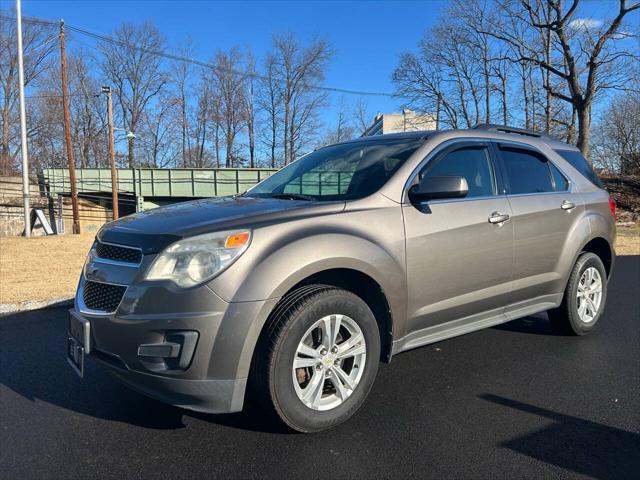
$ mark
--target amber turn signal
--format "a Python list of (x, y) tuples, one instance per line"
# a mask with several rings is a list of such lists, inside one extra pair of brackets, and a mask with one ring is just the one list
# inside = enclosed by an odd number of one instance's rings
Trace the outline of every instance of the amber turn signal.
[(225, 242), (225, 248), (238, 248), (244, 246), (248, 241), (250, 237), (250, 232), (247, 231), (243, 232), (228, 236)]

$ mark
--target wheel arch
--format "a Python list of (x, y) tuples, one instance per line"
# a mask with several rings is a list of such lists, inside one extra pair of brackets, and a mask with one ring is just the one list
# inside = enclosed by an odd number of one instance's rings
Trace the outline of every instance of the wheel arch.
[(614, 255), (612, 246), (604, 237), (595, 237), (586, 242), (581, 248), (580, 253), (585, 252), (590, 252), (595, 254), (600, 258), (604, 265), (608, 277), (610, 277), (612, 271)]

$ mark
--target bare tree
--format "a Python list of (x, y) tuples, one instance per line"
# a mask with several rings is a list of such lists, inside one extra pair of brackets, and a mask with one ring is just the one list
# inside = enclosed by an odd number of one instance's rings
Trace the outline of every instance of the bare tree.
[(224, 135), (225, 147), (225, 167), (233, 167), (237, 164), (236, 146), (236, 137), (244, 125), (243, 107), (244, 103), (243, 93), (244, 76), (241, 70), (242, 57), (238, 49), (233, 49), (228, 52), (220, 52), (216, 55), (214, 73), (216, 89), (220, 99), (220, 108), (221, 128)]
[(217, 168), (221, 167), (220, 153), (222, 114), (222, 105), (221, 98), (218, 94), (213, 97), (213, 104), (211, 110), (211, 119), (213, 124), (214, 142), (215, 163)]
[(92, 74), (90, 66), (86, 60), (88, 56), (86, 52), (80, 51), (69, 58), (70, 98), (70, 105), (72, 112), (72, 137), (76, 153), (73, 158), (78, 159), (81, 167), (97, 167), (106, 165), (108, 161), (106, 126), (106, 109), (103, 95), (99, 94), (100, 88), (96, 78)]
[[(181, 149), (181, 163), (184, 168), (190, 165), (190, 157), (191, 151), (188, 116), (189, 116), (189, 107), (190, 81), (193, 71), (192, 65), (189, 62), (181, 60), (176, 60), (171, 64), (170, 80), (175, 91), (175, 104), (177, 107), (178, 120), (180, 127)], [(181, 49), (181, 56), (190, 57), (193, 49), (191, 40), (189, 37)]]
[(483, 91), (484, 109), (484, 123), (491, 123), (491, 97), (495, 60), (493, 55), (491, 41), (494, 39), (485, 33), (486, 28), (495, 12), (490, 7), (490, 0), (456, 0), (448, 9), (448, 17), (454, 21), (455, 29), (458, 33), (458, 39), (464, 42), (471, 54), (468, 58), (471, 64), (475, 64), (480, 76), (479, 83)]
[(277, 61), (276, 57), (273, 53), (269, 53), (266, 57), (264, 63), (264, 73), (259, 92), (259, 97), (258, 101), (261, 108), (265, 113), (267, 119), (265, 128), (263, 132), (264, 142), (268, 150), (269, 159), (271, 168), (275, 168), (278, 163), (278, 157), (277, 153), (278, 145), (278, 139), (281, 133), (282, 113), (282, 92), (277, 73)]
[(313, 127), (319, 107), (323, 105), (326, 98), (325, 94), (313, 88), (324, 79), (324, 74), (328, 63), (333, 53), (326, 41), (319, 39), (312, 41), (310, 45), (303, 47), (293, 35), (274, 35), (274, 54), (276, 61), (278, 81), (281, 83), (283, 108), (283, 136), (285, 164), (290, 163), (296, 159), (299, 149), (309, 142), (314, 131)]
[(348, 140), (354, 138), (355, 134), (355, 128), (350, 120), (350, 116), (347, 107), (346, 101), (344, 97), (340, 98), (338, 113), (335, 124), (329, 128), (324, 137), (320, 140), (319, 145), (322, 146)]
[(353, 106), (352, 117), (354, 118), (355, 126), (355, 131), (360, 134), (364, 133), (370, 125), (371, 121), (371, 116), (368, 112), (368, 109), (366, 104), (362, 98), (358, 98)]
[[(167, 81), (167, 77), (161, 67), (161, 59), (155, 52), (162, 51), (164, 44), (164, 40), (157, 28), (149, 22), (139, 25), (124, 23), (114, 31), (113, 37), (116, 42), (106, 41), (100, 41), (98, 46), (102, 56), (101, 68), (103, 75), (112, 83), (116, 101), (119, 106), (121, 121), (128, 130), (135, 133), (147, 107), (150, 103), (161, 91)], [(128, 140), (128, 165), (133, 168), (135, 162), (135, 139), (131, 136)]]
[[(589, 149), (591, 114), (594, 101), (599, 92), (611, 88), (621, 88), (624, 84), (629, 60), (638, 57), (638, 53), (629, 51), (624, 41), (636, 34), (622, 29), (623, 21), (630, 12), (640, 8), (640, 3), (630, 3), (626, 0), (619, 0), (617, 10), (613, 17), (600, 23), (577, 17), (577, 11), (581, 0), (572, 0), (567, 6), (560, 0), (498, 0), (498, 7), (504, 12), (500, 18), (496, 18), (484, 33), (504, 42), (512, 47), (518, 62), (526, 62), (537, 66), (562, 81), (559, 88), (554, 88), (548, 80), (544, 85), (550, 95), (569, 103), (575, 109), (578, 127), (577, 146), (587, 156)], [(554, 47), (552, 51), (543, 44), (546, 38)]]
[(190, 165), (200, 168), (204, 167), (207, 162), (206, 148), (208, 144), (210, 129), (213, 121), (215, 128), (216, 154), (217, 165), (219, 166), (218, 152), (219, 136), (219, 120), (218, 115), (214, 110), (216, 105), (219, 105), (219, 97), (213, 93), (211, 83), (204, 73), (198, 85), (198, 95), (196, 99), (197, 105), (196, 109), (192, 116), (191, 124), (193, 125), (190, 135), (193, 139), (191, 142), (195, 147), (193, 152), (189, 151)]
[(140, 143), (142, 152), (141, 163), (146, 166), (156, 168), (164, 168), (175, 163), (181, 154), (181, 149), (177, 148), (178, 128), (172, 119), (176, 118), (180, 106), (173, 96), (167, 94), (160, 97), (153, 107), (147, 107), (143, 113), (141, 120), (139, 124), (140, 128), (139, 132), (141, 139)]
[[(16, 40), (15, 19), (11, 16), (3, 16), (0, 20), (0, 88), (2, 95), (1, 115), (2, 121), (2, 139), (0, 149), (0, 174), (7, 174), (13, 170), (15, 158), (19, 149), (19, 142), (15, 141), (20, 132), (17, 127), (18, 119), (18, 58)], [(56, 49), (56, 31), (51, 27), (26, 21), (23, 24), (24, 84), (29, 87), (50, 65), (51, 55)]]
[[(509, 113), (508, 100), (509, 90), (508, 90), (510, 75), (510, 63), (503, 59), (501, 59), (492, 63), (492, 75), (497, 81), (492, 88), (500, 95), (501, 116), (502, 124), (507, 126), (509, 123)], [(498, 57), (504, 57), (499, 52)]]
[(478, 122), (480, 114), (479, 107), (480, 99), (479, 94), (480, 84), (478, 80), (478, 65), (472, 61), (473, 52), (460, 29), (446, 22), (432, 28), (420, 42), (417, 54), (409, 53), (403, 54), (392, 78), (396, 86), (397, 95), (405, 99), (404, 106), (423, 112), (431, 112), (438, 111), (437, 123), (447, 125), (452, 128), (469, 127)]
[(256, 111), (256, 92), (257, 76), (255, 60), (250, 50), (247, 55), (247, 61), (246, 74), (244, 84), (243, 105), (244, 121), (247, 127), (248, 144), (249, 154), (249, 164), (250, 168), (254, 168), (256, 164), (255, 153)]
[(619, 173), (625, 175), (640, 175), (640, 91), (632, 91), (615, 98), (601, 116), (600, 120), (595, 126), (592, 142), (592, 156), (595, 165), (605, 169), (612, 173)]

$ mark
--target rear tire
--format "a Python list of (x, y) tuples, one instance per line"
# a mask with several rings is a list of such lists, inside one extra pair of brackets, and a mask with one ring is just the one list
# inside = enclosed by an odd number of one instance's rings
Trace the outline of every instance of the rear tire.
[(380, 356), (380, 335), (375, 317), (365, 302), (353, 293), (328, 285), (309, 285), (292, 292), (280, 302), (269, 319), (255, 353), (252, 383), (257, 399), (272, 416), (291, 429), (304, 433), (320, 431), (333, 427), (347, 420), (361, 407), (375, 380)]
[(607, 294), (607, 274), (602, 261), (595, 253), (585, 252), (579, 256), (570, 275), (561, 305), (557, 308), (548, 311), (548, 317), (554, 329), (559, 333), (567, 335), (585, 335), (594, 329), (604, 310)]

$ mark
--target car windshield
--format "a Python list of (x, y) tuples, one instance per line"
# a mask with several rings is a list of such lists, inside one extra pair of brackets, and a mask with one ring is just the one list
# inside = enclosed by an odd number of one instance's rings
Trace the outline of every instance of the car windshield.
[(349, 200), (363, 198), (379, 190), (401, 166), (424, 142), (424, 138), (395, 138), (345, 143), (322, 148), (300, 158), (247, 191), (244, 195), (251, 197), (265, 197), (321, 201)]

